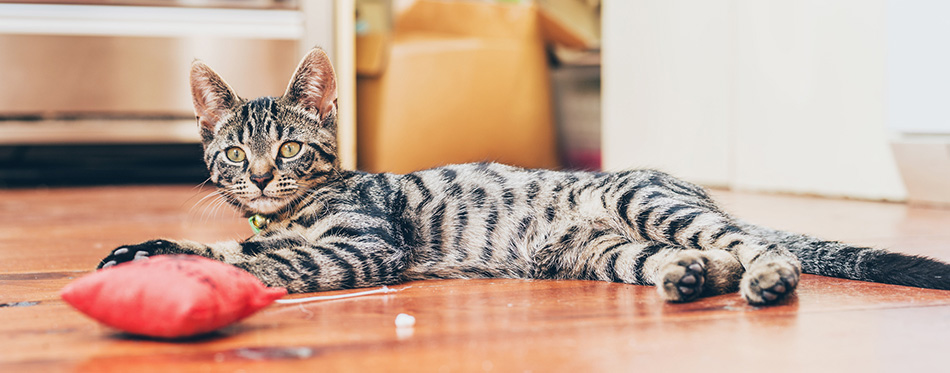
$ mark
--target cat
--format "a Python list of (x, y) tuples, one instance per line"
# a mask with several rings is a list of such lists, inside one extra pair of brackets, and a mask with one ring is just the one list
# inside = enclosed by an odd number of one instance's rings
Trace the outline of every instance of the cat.
[(189, 241), (153, 240), (117, 248), (99, 263), (99, 269), (160, 254), (192, 254), (220, 260), (246, 270), (270, 286), (286, 287), (290, 292), (307, 292), (395, 284), (411, 280), (462, 278), (583, 279), (655, 286), (663, 299), (674, 303), (738, 291), (751, 305), (773, 304), (789, 297), (797, 287), (801, 273), (939, 289), (950, 289), (950, 265), (933, 259), (853, 246), (748, 224), (723, 212), (702, 188), (653, 169), (618, 172), (570, 172), (520, 168), (492, 163), (456, 164), (406, 174), (368, 173), (341, 169), (336, 140), (337, 91), (334, 71), (326, 54), (317, 47), (301, 60), (283, 96), (242, 100), (217, 73), (199, 60), (192, 64), (190, 83), (206, 163), (220, 196), (259, 225), (261, 230), (246, 240), (205, 244)]

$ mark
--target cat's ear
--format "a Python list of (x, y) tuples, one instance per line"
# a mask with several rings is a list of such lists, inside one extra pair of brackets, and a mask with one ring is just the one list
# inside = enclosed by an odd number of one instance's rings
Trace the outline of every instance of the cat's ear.
[(190, 82), (194, 107), (202, 137), (206, 142), (215, 134), (218, 128), (229, 115), (240, 99), (226, 82), (220, 76), (204, 63), (196, 60), (192, 65), (190, 76)]
[(291, 104), (301, 108), (323, 120), (336, 112), (337, 91), (334, 70), (328, 57), (322, 49), (316, 47), (304, 57), (297, 68), (290, 82), (284, 95), (284, 99), (288, 100)]

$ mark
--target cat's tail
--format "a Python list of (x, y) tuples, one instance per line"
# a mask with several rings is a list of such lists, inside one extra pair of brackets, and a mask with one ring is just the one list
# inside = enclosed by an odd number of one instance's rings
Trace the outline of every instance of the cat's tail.
[(857, 247), (834, 241), (827, 241), (804, 235), (770, 229), (741, 222), (741, 227), (749, 233), (764, 236), (784, 245), (799, 258), (804, 273), (863, 281), (936, 289), (950, 290), (950, 264), (927, 257), (897, 253), (875, 248)]

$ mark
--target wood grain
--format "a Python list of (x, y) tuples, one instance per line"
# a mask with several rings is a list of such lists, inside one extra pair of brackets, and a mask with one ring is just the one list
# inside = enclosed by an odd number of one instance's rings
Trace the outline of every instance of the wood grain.
[[(56, 295), (61, 287), (89, 271), (111, 247), (159, 236), (213, 241), (249, 235), (245, 220), (206, 202), (192, 208), (205, 193), (186, 187), (119, 187), (73, 189), (0, 191), (0, 305), (0, 371), (161, 372), (176, 371), (450, 371), (694, 371), (708, 367), (738, 371), (940, 371), (945, 365), (942, 355), (950, 330), (950, 292), (860, 282), (805, 275), (796, 296), (775, 307), (749, 307), (737, 294), (723, 295), (685, 304), (662, 303), (653, 288), (591, 281), (469, 280), (420, 281), (397, 286), (398, 292), (357, 298), (292, 305), (272, 305), (244, 321), (200, 339), (173, 342), (135, 338), (103, 327), (70, 308)], [(941, 229), (950, 219), (950, 211), (894, 204), (718, 192), (728, 209), (749, 220), (836, 239), (843, 238), (867, 245), (887, 245), (948, 260), (950, 233)], [(396, 329), (393, 319), (401, 312), (417, 317), (412, 329)]]

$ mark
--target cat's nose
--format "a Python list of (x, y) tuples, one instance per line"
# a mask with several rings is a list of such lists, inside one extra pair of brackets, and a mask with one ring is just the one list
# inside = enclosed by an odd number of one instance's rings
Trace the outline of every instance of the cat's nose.
[(266, 186), (273, 178), (273, 174), (268, 173), (263, 175), (251, 175), (250, 178), (253, 183), (262, 191), (264, 190)]

